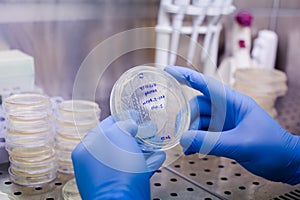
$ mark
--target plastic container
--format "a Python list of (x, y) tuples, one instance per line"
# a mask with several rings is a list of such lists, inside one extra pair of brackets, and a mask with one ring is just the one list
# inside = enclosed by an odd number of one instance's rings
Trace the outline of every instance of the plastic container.
[(287, 90), (287, 86), (286, 84), (287, 78), (284, 72), (274, 69), (249, 68), (245, 68), (247, 69), (238, 69), (235, 73), (235, 78), (236, 82), (235, 86), (238, 87), (246, 88), (255, 92), (273, 94), (277, 96), (281, 96), (285, 94)]
[(15, 173), (10, 166), (8, 171), (10, 176), (10, 179), (15, 183), (26, 186), (40, 186), (50, 182), (56, 178), (56, 170), (54, 170), (47, 174), (43, 174), (42, 176), (26, 175), (15, 174)]
[(234, 75), (235, 77), (235, 82), (233, 88), (253, 98), (257, 103), (259, 105), (267, 112), (273, 117), (277, 117), (277, 112), (274, 106), (277, 98), (286, 94), (287, 89), (287, 85), (286, 83), (287, 79), (285, 73), (278, 70), (273, 69), (253, 68), (248, 68), (244, 69), (237, 69)]
[(99, 119), (100, 111), (99, 107), (95, 102), (79, 100), (67, 100), (69, 101), (64, 101), (58, 105), (57, 119), (58, 121), (66, 124), (83, 126), (86, 125), (93, 124), (97, 123)]
[(54, 148), (53, 118), (52, 113), (52, 106), (48, 97), (42, 94), (26, 93), (20, 93), (22, 94), (17, 94), (7, 97), (4, 101), (4, 105), (8, 121), (7, 125), (6, 148), (9, 154), (10, 165), (9, 172), (11, 180), (15, 183), (26, 186), (34, 186), (46, 184), (56, 178), (57, 167), (56, 166), (56, 160)]
[(38, 120), (46, 118), (49, 118), (49, 116), (52, 116), (52, 110), (49, 97), (46, 96), (41, 94), (29, 93), (23, 93), (19, 94), (15, 94), (11, 96), (6, 98), (4, 104), (6, 113), (8, 118), (11, 118), (17, 120), (26, 120), (24, 121), (33, 120)]
[(88, 132), (92, 128), (98, 124), (101, 111), (97, 103), (91, 101), (79, 100), (67, 100), (63, 101), (57, 105), (56, 120), (56, 145), (55, 145), (57, 157), (58, 169), (59, 172), (67, 174), (73, 174), (74, 172), (71, 158), (71, 154), (73, 150), (81, 140)]
[[(110, 106), (111, 114), (116, 117), (116, 120), (126, 120), (128, 117), (137, 118), (138, 130), (136, 138), (143, 150), (165, 150), (173, 147), (179, 143), (180, 138), (184, 131), (188, 129), (190, 121), (190, 110), (188, 101), (178, 81), (170, 75), (159, 68), (147, 66), (139, 66), (130, 69), (123, 74), (114, 85), (110, 98)], [(131, 113), (129, 116), (127, 112)]]

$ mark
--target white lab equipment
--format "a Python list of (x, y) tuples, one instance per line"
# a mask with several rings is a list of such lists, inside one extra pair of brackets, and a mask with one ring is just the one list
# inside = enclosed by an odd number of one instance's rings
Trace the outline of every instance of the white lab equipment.
[(194, 0), (192, 1), (193, 5), (200, 7), (202, 10), (201, 14), (198, 15), (200, 16), (195, 16), (193, 20), (193, 29), (190, 41), (188, 53), (187, 58), (187, 64), (189, 65), (191, 63), (195, 53), (196, 44), (198, 40), (198, 35), (199, 35), (198, 31), (198, 27), (202, 24), (205, 18), (208, 7), (210, 4), (211, 0)]
[[(5, 96), (9, 95), (10, 93), (14, 93), (24, 91), (34, 91), (34, 73), (35, 75), (34, 66), (34, 58), (18, 50), (4, 50), (0, 52), (0, 89), (1, 101), (3, 101)], [(1, 111), (1, 115), (0, 138), (0, 163), (8, 162), (8, 155), (4, 147), (5, 143), (5, 138), (4, 140), (6, 130), (6, 126), (5, 113)]]
[(169, 149), (177, 145), (184, 131), (188, 130), (190, 119), (190, 114), (189, 103), (178, 81), (163, 70), (156, 67), (146, 66), (137, 66), (125, 72), (122, 75), (115, 84), (111, 92), (110, 103), (111, 114), (118, 120), (134, 119), (137, 123), (138, 127), (136, 138), (142, 149), (149, 151), (157, 151)]
[[(188, 2), (190, 1), (184, 1), (184, 3), (178, 4), (179, 1), (165, 0), (161, 0), (156, 29), (157, 34), (156, 43), (156, 52), (155, 63), (159, 66), (175, 65), (176, 57), (174, 53), (176, 53), (178, 49), (179, 38), (178, 35), (181, 34), (189, 35), (194, 34), (192, 37), (194, 43), (197, 38), (198, 33), (204, 35), (204, 52), (210, 56), (203, 56), (201, 61), (204, 63), (203, 72), (208, 75), (212, 75), (216, 70), (216, 66), (218, 47), (219, 36), (222, 26), (220, 19), (222, 15), (230, 14), (235, 8), (231, 3), (231, 0), (210, 0), (212, 1), (205, 0), (206, 3), (199, 1)], [(185, 16), (192, 16), (194, 20), (193, 25), (183, 25), (184, 18), (182, 15), (183, 11)], [(193, 43), (189, 50), (187, 62), (193, 57), (194, 48)], [(208, 24), (200, 23), (204, 20), (203, 17), (211, 19)], [(210, 65), (213, 61), (214, 66)], [(201, 56), (198, 55), (200, 61)]]
[(256, 63), (258, 67), (268, 68), (269, 69), (273, 69), (275, 66), (276, 56), (277, 50), (278, 38), (277, 34), (273, 31), (269, 30), (260, 30), (258, 33), (258, 37), (254, 40), (253, 47), (253, 49), (251, 53), (253, 59)]
[(9, 50), (7, 51), (0, 51), (0, 94), (2, 94), (8, 90), (12, 90), (17, 87), (19, 90), (24, 91), (32, 91), (34, 88), (34, 58), (18, 50)]
[(174, 4), (180, 7), (180, 9), (177, 14), (175, 14), (173, 19), (172, 26), (173, 30), (171, 40), (172, 42), (170, 48), (170, 59), (169, 63), (174, 63), (176, 62), (177, 52), (180, 36), (180, 32), (182, 25), (185, 13), (185, 11), (190, 2), (190, 0), (174, 0)]
[(234, 74), (237, 69), (243, 68), (247, 68), (255, 66), (254, 62), (250, 55), (252, 39), (251, 38), (251, 24), (253, 19), (252, 15), (249, 11), (245, 10), (240, 10), (237, 14), (234, 21), (231, 40), (229, 44), (231, 45), (232, 56), (228, 57), (223, 60), (218, 68), (218, 72), (224, 83), (231, 86), (234, 82)]

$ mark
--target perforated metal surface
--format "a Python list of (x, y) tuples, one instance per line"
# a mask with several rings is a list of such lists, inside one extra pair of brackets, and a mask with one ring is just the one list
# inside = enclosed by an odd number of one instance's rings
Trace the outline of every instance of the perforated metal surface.
[(17, 199), (23, 200), (63, 200), (62, 196), (61, 191), (65, 183), (73, 177), (69, 176), (58, 173), (58, 177), (53, 181), (48, 184), (41, 187), (26, 187), (17, 185), (11, 182), (9, 178), (9, 173), (8, 175), (7, 171), (9, 164), (7, 163), (8, 164), (4, 164), (0, 165), (0, 191), (5, 193), (10, 194)]
[(276, 103), (277, 111), (278, 109), (278, 114), (277, 121), (286, 129), (290, 132), (297, 135), (300, 135), (300, 87), (294, 87), (289, 87), (287, 93), (284, 97), (278, 99)]
[[(151, 200), (180, 199), (201, 199), (205, 200), (226, 199), (244, 199), (248, 200), (257, 199), (288, 200), (300, 199), (300, 185), (292, 186), (286, 184), (271, 182), (251, 174), (244, 169), (237, 163), (233, 160), (211, 156), (201, 158), (197, 155), (183, 156), (179, 148), (174, 148), (168, 151), (166, 166), (157, 171), (153, 176), (151, 180)], [(15, 185), (9, 179), (7, 172), (8, 164), (0, 165), (0, 191), (12, 194), (19, 199), (42, 200), (62, 200), (61, 191), (64, 184), (73, 177), (60, 174), (56, 180), (41, 188), (28, 188)], [(286, 129), (295, 134), (300, 133), (300, 107), (298, 106), (300, 102), (300, 89), (296, 88), (289, 88), (287, 95), (279, 100), (276, 105), (279, 114), (277, 120)]]

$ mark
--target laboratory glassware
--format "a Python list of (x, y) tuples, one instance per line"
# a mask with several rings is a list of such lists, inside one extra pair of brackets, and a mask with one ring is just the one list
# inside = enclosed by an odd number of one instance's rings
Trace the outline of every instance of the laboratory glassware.
[(7, 118), (6, 150), (8, 151), (10, 163), (9, 172), (11, 180), (15, 183), (26, 186), (36, 186), (45, 184), (55, 179), (57, 170), (54, 148), (53, 116), (52, 107), (48, 96), (42, 94), (30, 93), (22, 93), (18, 94), (14, 94), (4, 99), (4, 106)]
[(138, 127), (138, 132), (135, 136), (142, 149), (152, 151), (161, 150), (165, 150), (173, 147), (179, 143), (180, 138), (184, 131), (188, 130), (190, 119), (190, 111), (189, 104), (181, 85), (178, 81), (166, 72), (156, 67), (146, 66), (138, 66), (130, 69), (123, 74), (114, 85), (110, 98), (110, 104), (111, 114), (118, 120), (125, 120), (129, 118), (136, 120)]

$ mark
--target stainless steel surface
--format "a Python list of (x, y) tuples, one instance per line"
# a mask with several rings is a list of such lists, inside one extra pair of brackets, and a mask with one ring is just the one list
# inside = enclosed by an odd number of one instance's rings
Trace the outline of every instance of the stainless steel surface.
[(279, 98), (276, 103), (276, 107), (278, 111), (278, 115), (277, 120), (281, 125), (282, 126), (290, 132), (297, 135), (300, 135), (300, 87), (298, 86), (290, 86), (288, 89), (287, 94), (283, 97)]
[(44, 185), (40, 187), (26, 187), (14, 184), (9, 178), (9, 174), (7, 173), (7, 169), (9, 165), (7, 162), (6, 164), (4, 164), (0, 165), (0, 191), (6, 193), (10, 194), (17, 199), (23, 200), (63, 200), (62, 196), (61, 191), (65, 183), (73, 177), (69, 176), (58, 173), (58, 175), (56, 179), (48, 184)]

